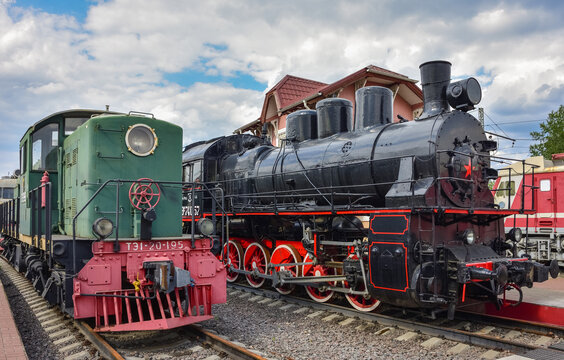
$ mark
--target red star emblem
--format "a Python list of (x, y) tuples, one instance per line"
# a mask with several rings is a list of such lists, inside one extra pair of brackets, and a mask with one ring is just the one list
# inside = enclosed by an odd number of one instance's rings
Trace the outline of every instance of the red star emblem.
[(464, 165), (464, 167), (466, 170), (466, 172), (465, 177), (469, 177), (470, 176), (473, 169), (471, 159), (469, 159), (468, 165)]

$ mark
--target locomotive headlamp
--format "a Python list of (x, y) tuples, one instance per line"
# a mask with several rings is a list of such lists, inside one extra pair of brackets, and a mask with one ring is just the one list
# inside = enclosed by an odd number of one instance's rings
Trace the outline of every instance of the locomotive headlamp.
[(154, 153), (154, 151), (158, 144), (158, 139), (155, 132), (152, 128), (147, 125), (143, 124), (136, 124), (131, 126), (130, 126), (125, 136), (126, 144), (129, 151), (138, 156), (147, 156)]
[(214, 226), (213, 221), (207, 218), (201, 218), (197, 223), (199, 231), (205, 236), (209, 236), (214, 233), (213, 232), (214, 230)]
[(475, 235), (473, 230), (471, 229), (467, 229), (463, 232), (462, 236), (462, 240), (466, 242), (468, 245), (472, 245), (474, 243), (475, 239)]
[(522, 238), (522, 230), (519, 228), (512, 228), (507, 235), (508, 238), (512, 241), (519, 242)]
[(104, 239), (111, 235), (113, 231), (114, 226), (113, 222), (110, 219), (106, 218), (99, 218), (93, 222), (92, 228), (93, 232), (101, 239)]

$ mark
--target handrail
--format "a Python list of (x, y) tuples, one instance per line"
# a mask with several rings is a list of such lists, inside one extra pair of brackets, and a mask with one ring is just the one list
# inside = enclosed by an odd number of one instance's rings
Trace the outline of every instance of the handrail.
[[(424, 159), (418, 156), (412, 156), (388, 157), (384, 160), (393, 160), (399, 168), (402, 158), (411, 158), (411, 171), (412, 177), (408, 179), (394, 180), (343, 186), (336, 186), (332, 184), (332, 178), (328, 179), (325, 185), (317, 183), (310, 175), (310, 171), (316, 171), (320, 169), (302, 169), (283, 172), (284, 177), (299, 176), (306, 186), (300, 189), (293, 189), (288, 186), (283, 190), (273, 185), (271, 189), (257, 193), (253, 191), (239, 193), (225, 196), (233, 203), (230, 210), (239, 209), (269, 209), (275, 213), (287, 209), (295, 203), (295, 197), (302, 200), (309, 199), (314, 201), (319, 205), (326, 204), (333, 212), (337, 208), (342, 208), (345, 201), (352, 209), (355, 203), (371, 196), (381, 196), (382, 192), (395, 184), (408, 184), (411, 197), (415, 196), (415, 185), (420, 179), (415, 178), (415, 170), (417, 161), (438, 161), (439, 157)], [(446, 181), (455, 182), (459, 184), (476, 182), (473, 178), (462, 178), (455, 176), (439, 176), (442, 171), (436, 162), (437, 169), (429, 186), (436, 186), (436, 203), (426, 205), (442, 207), (442, 190), (439, 182)], [(479, 154), (469, 154), (453, 150), (439, 150), (436, 154), (446, 153), (451, 156), (456, 155), (465, 156), (471, 158), (479, 157), (485, 161), (498, 162), (505, 160), (516, 160), (505, 157), (491, 156)], [(468, 205), (464, 208), (477, 208), (476, 204), (475, 187), (471, 186), (467, 188)], [(245, 179), (229, 179), (214, 182), (224, 189), (232, 188)], [(524, 208), (528, 202), (523, 199), (527, 196), (526, 189), (532, 186), (524, 184), (521, 190), (523, 202), (520, 209), (522, 213), (533, 210)], [(253, 177), (256, 182), (269, 180), (273, 178), (272, 173)], [(329, 173), (341, 165), (336, 164), (322, 168)], [(379, 159), (369, 160), (373, 164), (383, 160)], [(522, 161), (527, 165), (535, 166)], [(502, 189), (492, 191), (501, 191)]]
[[(77, 275), (76, 252), (76, 223), (78, 218), (91, 203), (100, 193), (104, 188), (113, 183), (116, 187), (115, 235), (114, 250), (115, 252), (119, 251), (119, 224), (120, 204), (120, 185), (127, 183), (133, 183), (139, 180), (121, 179), (109, 179), (99, 185), (98, 189), (91, 196), (81, 208), (77, 212), (73, 217), (72, 222), (72, 234), (73, 256), (73, 274)], [(178, 185), (182, 190), (188, 186), (204, 186), (208, 191), (210, 190), (206, 183), (192, 183), (173, 181), (153, 181), (157, 184), (166, 185)], [(215, 189), (214, 187), (213, 191), (220, 191), (220, 195), (222, 200), (220, 207), (224, 214), (227, 216), (225, 211), (223, 197), (224, 199), (223, 191), (221, 188)], [(193, 232), (192, 241), (194, 245), (194, 238), (195, 234)], [(87, 184), (91, 186), (96, 184)], [(222, 234), (222, 239), (225, 238)]]

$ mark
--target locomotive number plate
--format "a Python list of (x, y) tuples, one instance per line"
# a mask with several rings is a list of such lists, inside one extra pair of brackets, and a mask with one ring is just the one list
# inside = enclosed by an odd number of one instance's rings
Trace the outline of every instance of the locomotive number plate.
[[(185, 216), (192, 216), (192, 206), (183, 206), (182, 209), (182, 215)], [(194, 216), (199, 216), (200, 214), (200, 207), (198, 206), (194, 206)]]
[(172, 250), (177, 250), (184, 249), (184, 241), (147, 241), (143, 242), (125, 242), (127, 252), (128, 251), (139, 251)]

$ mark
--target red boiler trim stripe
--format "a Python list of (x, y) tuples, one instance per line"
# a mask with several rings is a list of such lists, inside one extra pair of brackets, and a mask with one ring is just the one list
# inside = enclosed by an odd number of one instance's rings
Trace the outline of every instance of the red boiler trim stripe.
[[(522, 213), (516, 210), (476, 210), (452, 209), (444, 209), (444, 213), (451, 214), (466, 214), (491, 215), (505, 215), (534, 214), (534, 210), (526, 210)], [(439, 213), (439, 209), (434, 209), (434, 213)]]
[[(527, 210), (522, 213), (516, 210), (504, 210), (500, 211), (492, 210), (473, 210), (473, 211), (461, 209), (445, 209), (443, 213), (450, 214), (464, 214), (487, 215), (520, 215), (518, 214), (531, 215), (536, 213), (532, 210)], [(272, 216), (276, 215), (285, 216), (314, 215), (331, 215), (334, 213), (330, 211), (318, 211), (316, 212), (279, 212), (278, 214), (274, 212), (260, 212), (238, 213), (228, 213), (227, 216)], [(340, 215), (386, 214), (393, 213), (410, 213), (411, 209), (389, 209), (387, 210), (356, 210), (336, 211), (335, 214)], [(183, 217), (183, 221), (191, 221), (191, 217)], [(213, 215), (210, 213), (204, 213), (203, 217), (209, 217)], [(439, 212), (439, 209), (434, 209), (435, 214)], [(217, 213), (216, 216), (222, 216), (225, 214)]]
[[(329, 215), (334, 214), (330, 211), (321, 211), (317, 212), (280, 212), (277, 214), (273, 212), (260, 212), (238, 213), (229, 213), (225, 215), (229, 216), (250, 216), (273, 215)], [(391, 209), (387, 210), (357, 210), (337, 211), (334, 213), (338, 215), (371, 214), (401, 213), (409, 213), (412, 211), (409, 209)], [(204, 213), (203, 216), (208, 217), (212, 216), (212, 213)], [(182, 218), (185, 220), (191, 219), (191, 216), (186, 217), (186, 216)], [(225, 214), (217, 213), (216, 216), (222, 216)]]

